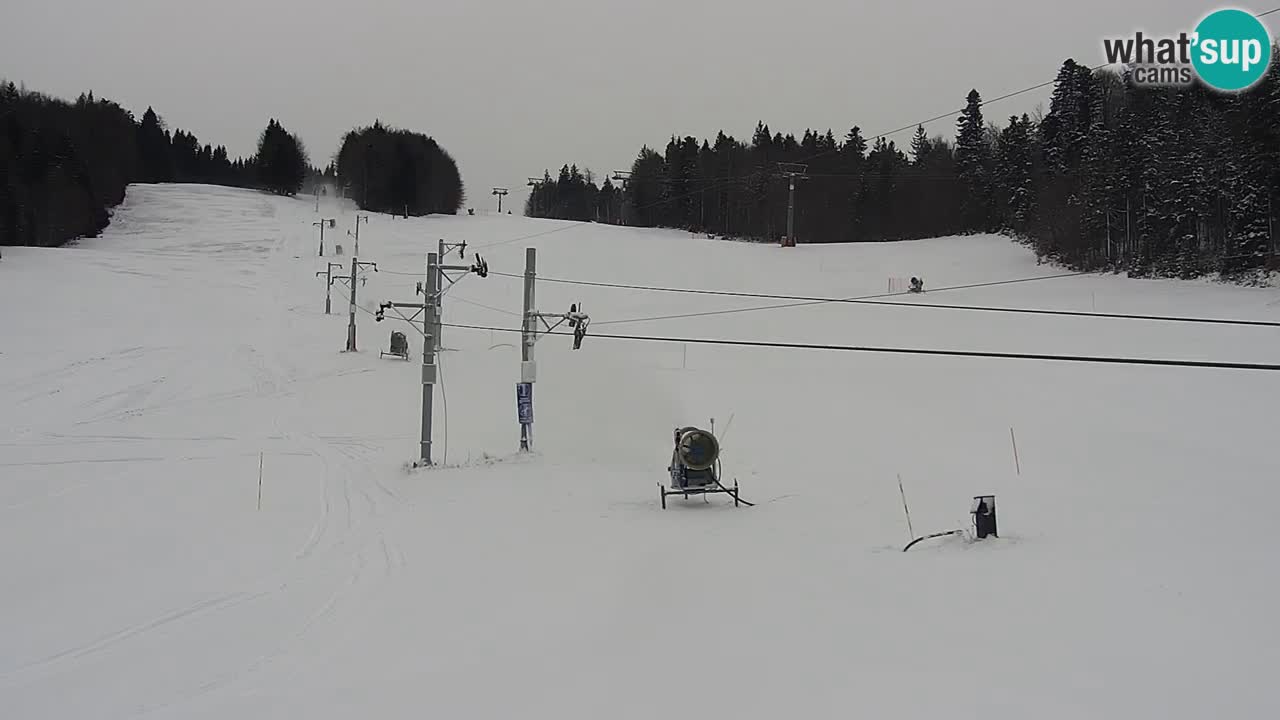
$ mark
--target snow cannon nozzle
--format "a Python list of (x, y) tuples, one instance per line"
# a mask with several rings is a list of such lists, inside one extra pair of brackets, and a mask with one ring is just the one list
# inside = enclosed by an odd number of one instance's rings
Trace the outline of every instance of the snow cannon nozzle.
[(681, 464), (692, 470), (707, 470), (714, 466), (719, 454), (719, 444), (714, 435), (707, 431), (692, 427), (686, 427), (676, 430), (676, 450)]

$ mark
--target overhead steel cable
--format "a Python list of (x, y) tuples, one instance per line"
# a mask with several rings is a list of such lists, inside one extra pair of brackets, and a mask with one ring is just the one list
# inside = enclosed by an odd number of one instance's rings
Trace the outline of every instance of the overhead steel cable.
[[(851, 304), (880, 298), (902, 296), (908, 293), (887, 293), (881, 294), (842, 298), (804, 298), (800, 296), (794, 296), (798, 301), (794, 302), (727, 309), (621, 319), (595, 321), (596, 326), (635, 323), (736, 314), (742, 313), (810, 306), (845, 303)], [(957, 290), (997, 286), (1094, 274), (1086, 272), (1068, 273), (1000, 281), (996, 281), (938, 288), (930, 292), (936, 293)], [(721, 294), (729, 291), (696, 291), (700, 294)], [(656, 286), (634, 286), (630, 289), (652, 289), (657, 290)], [(768, 295), (758, 294), (763, 299), (770, 299)], [(776, 296), (780, 299), (791, 299), (784, 296)], [(675, 292), (679, 289), (668, 289)]]
[[(1280, 371), (1280, 364), (1174, 359), (1048, 354), (1017, 352), (976, 351), (830, 344), (684, 337), (625, 335), (592, 332), (588, 337), (604, 339), (681, 344), (694, 344), (747, 347), (770, 349), (788, 349), (959, 357), (994, 359), (1013, 359), (1103, 364), (1245, 370)], [(523, 329), (459, 324), (445, 324), (446, 327), (484, 331), (519, 333)], [(542, 334), (561, 335), (572, 337), (571, 333), (555, 331)]]
[[(1035, 315), (1137, 320), (1182, 323), (1264, 327), (1280, 327), (1280, 321), (1139, 314), (965, 305), (923, 302), (892, 302), (878, 298), (911, 296), (916, 294), (905, 292), (842, 298), (826, 298), (784, 294), (671, 287), (539, 277), (537, 281), (574, 285), (685, 294), (802, 301), (781, 305), (759, 306), (685, 314), (596, 322), (597, 325), (626, 323), (733, 313), (821, 304), (863, 304), (867, 305)], [(934, 293), (958, 290), (1095, 274), (1091, 272), (1074, 272), (1052, 275), (938, 288), (928, 291)], [(490, 271), (494, 275), (521, 279), (521, 275)]]

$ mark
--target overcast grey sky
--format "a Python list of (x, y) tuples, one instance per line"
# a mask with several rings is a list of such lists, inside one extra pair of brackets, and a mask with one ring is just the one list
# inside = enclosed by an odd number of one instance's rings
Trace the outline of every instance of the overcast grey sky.
[[(71, 98), (87, 89), (121, 103), (139, 116), (151, 104), (170, 126), (193, 131), (203, 143), (225, 144), (233, 156), (253, 154), (258, 133), (273, 116), (303, 139), (316, 165), (332, 157), (343, 131), (375, 121), (429, 133), (457, 159), (472, 206), (492, 208), (491, 187), (505, 185), (522, 204), (526, 178), (571, 162), (603, 174), (628, 167), (642, 144), (662, 147), (671, 134), (713, 137), (717, 129), (748, 139), (758, 119), (783, 133), (832, 128), (838, 137), (856, 123), (869, 136), (958, 108), (970, 87), (990, 98), (1050, 79), (1066, 56), (1088, 63), (1102, 63), (1102, 37), (1190, 30), (1203, 14), (1224, 5), (1190, 0), (900, 0), (744, 2), (721, 0), (354, 0), (0, 0), (0, 75), (33, 89)], [(1048, 89), (988, 107), (986, 118), (1000, 120), (1047, 103)], [(1257, 13), (1280, 6), (1280, 0), (1258, 0), (1262, 3), (1234, 5)], [(953, 134), (954, 120), (927, 125), (930, 134)], [(1274, 37), (1280, 14), (1266, 17)], [(909, 132), (892, 138), (905, 145)]]

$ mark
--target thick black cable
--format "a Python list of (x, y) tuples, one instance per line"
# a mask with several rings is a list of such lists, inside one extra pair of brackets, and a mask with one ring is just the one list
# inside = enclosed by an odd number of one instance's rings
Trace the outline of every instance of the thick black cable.
[(950, 530), (926, 535), (915, 538), (903, 548), (903, 552), (907, 552), (911, 547), (924, 540), (947, 536), (962, 535), (962, 530)]
[[(829, 344), (679, 337), (645, 336), (589, 333), (588, 337), (632, 341), (749, 347), (772, 349), (790, 349), (918, 355), (996, 359), (1014, 359), (1105, 364), (1247, 370), (1280, 371), (1280, 364), (1168, 359), (999, 352), (842, 345)], [(505, 328), (459, 324), (444, 324), (445, 327), (496, 332), (524, 332), (519, 328)], [(565, 332), (544, 332), (543, 335), (573, 335)]]
[(731, 491), (724, 485), (720, 479), (723, 475), (722, 468), (722, 464), (718, 456), (715, 462), (715, 470), (713, 475), (713, 479), (716, 485), (724, 492), (735, 498), (735, 502), (739, 502), (750, 507), (755, 507), (754, 503), (745, 500), (740, 497), (740, 490)]
[(1273, 321), (1171, 316), (1118, 313), (1106, 313), (1086, 311), (1067, 311), (1036, 309), (957, 305), (930, 303), (912, 303), (863, 300), (856, 302), (872, 305), (942, 309), (1020, 314), (1118, 319), (1201, 324), (1215, 324), (1235, 326), (1280, 327), (1280, 322)]
[(746, 505), (750, 507), (754, 507), (755, 503), (746, 500), (742, 498), (735, 491), (731, 491), (717, 478), (714, 483), (720, 487), (722, 491), (734, 497), (736, 502)]

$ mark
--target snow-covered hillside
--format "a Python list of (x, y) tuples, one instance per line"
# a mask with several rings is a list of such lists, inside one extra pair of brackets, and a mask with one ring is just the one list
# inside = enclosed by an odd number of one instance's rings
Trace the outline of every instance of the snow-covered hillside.
[[(0, 716), (7, 718), (981, 718), (1261, 718), (1279, 715), (1280, 630), (1272, 521), (1280, 502), (1273, 422), (1280, 373), (666, 344), (589, 337), (577, 352), (565, 336), (539, 341), (533, 455), (517, 455), (518, 333), (445, 328), (435, 454), (450, 467), (407, 471), (418, 452), (420, 334), (358, 313), (359, 353), (345, 353), (346, 301), (336, 285), (332, 315), (324, 315), (324, 262), (350, 262), (352, 211), (324, 204), (347, 254), (319, 259), (313, 202), (203, 186), (134, 186), (104, 236), (62, 249), (5, 248), (0, 280)], [(361, 231), (361, 259), (379, 263), (358, 288), (359, 304), (371, 313), (382, 300), (413, 301), (425, 254), (441, 238), (481, 251), (495, 274), (467, 277), (444, 299), (445, 322), (517, 329), (522, 281), (524, 248), (539, 247), (539, 275), (550, 278), (822, 296), (883, 293), (888, 277), (922, 276), (931, 288), (1061, 273), (1002, 237), (973, 237), (874, 245), (783, 248), (692, 238), (686, 234), (488, 215), (400, 219), (374, 214)], [(1280, 336), (1266, 329), (831, 304), (625, 324), (622, 320), (778, 304), (774, 301), (538, 283), (537, 305), (549, 313), (582, 302), (593, 332), (913, 347), (1276, 362)], [(1020, 307), (1277, 319), (1280, 291), (1089, 276), (930, 294), (928, 300)], [(756, 506), (735, 508), (722, 497), (658, 504), (674, 427), (714, 419), (723, 436), (724, 472)], [(901, 474), (916, 534), (967, 527), (972, 496), (997, 495), (1001, 538), (977, 542), (952, 537), (900, 551), (909, 538), (897, 485)], [(408, 332), (413, 362), (379, 358), (395, 329)]]

